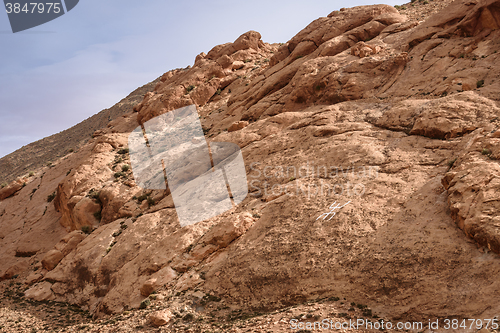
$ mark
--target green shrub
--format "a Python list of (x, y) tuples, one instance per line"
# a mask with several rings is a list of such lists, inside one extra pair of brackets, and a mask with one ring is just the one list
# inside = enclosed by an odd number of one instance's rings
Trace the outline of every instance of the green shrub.
[(124, 177), (126, 175), (122, 172), (116, 172), (114, 175), (115, 179), (116, 178)]
[(81, 229), (81, 231), (85, 233), (86, 234), (90, 234), (92, 231), (92, 227), (90, 226), (82, 226)]
[(34, 176), (34, 172), (32, 171), (29, 172), (29, 177), (33, 177)]
[(155, 205), (155, 200), (152, 198), (148, 196), (147, 199), (148, 205), (151, 206)]
[(483, 149), (481, 153), (484, 155), (490, 155), (491, 153), (492, 152), (488, 149), (484, 148)]
[(149, 298), (147, 298), (141, 302), (139, 307), (140, 309), (144, 309), (148, 307), (151, 303), (151, 302)]
[(127, 172), (130, 168), (130, 166), (126, 164), (124, 165), (122, 165), (122, 170), (123, 172)]
[(100, 222), (102, 218), (102, 212), (100, 211), (98, 211), (93, 214), (96, 220)]
[(216, 94), (219, 95), (220, 95), (222, 91), (219, 87), (219, 89), (217, 89)]
[(127, 148), (123, 148), (121, 149), (116, 153), (123, 155), (129, 153), (129, 149)]
[(48, 201), (49, 203), (53, 201), (55, 199), (56, 195), (56, 194), (54, 191), (52, 194), (48, 195), (47, 199), (47, 203)]
[(1, 188), (3, 188), (7, 186), (9, 184), (5, 183), (2, 183), (1, 186)]
[(449, 167), (450, 168), (453, 166), (457, 159), (458, 158), (454, 158), (454, 159), (448, 161), (447, 164)]
[(137, 199), (139, 203), (143, 203), (141, 202), (145, 200), (149, 197), (145, 194), (142, 194), (144, 195), (140, 195)]
[(479, 88), (483, 87), (484, 83), (484, 80), (478, 80), (476, 84), (477, 88)]
[(189, 85), (186, 89), (187, 93), (188, 93), (195, 89), (197, 87), (193, 85)]

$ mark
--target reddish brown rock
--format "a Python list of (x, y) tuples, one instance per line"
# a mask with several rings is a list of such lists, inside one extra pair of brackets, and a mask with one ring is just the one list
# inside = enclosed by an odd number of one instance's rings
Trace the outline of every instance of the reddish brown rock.
[(0, 189), (0, 200), (3, 200), (13, 195), (17, 192), (23, 187), (22, 183), (15, 181), (5, 187)]
[(248, 121), (239, 121), (234, 123), (228, 128), (228, 132), (233, 132), (242, 129), (247, 126), (249, 125)]
[(172, 313), (168, 310), (160, 310), (162, 311), (157, 311), (150, 314), (149, 317), (150, 324), (156, 327), (160, 327), (165, 325), (169, 323), (174, 317)]
[(42, 260), (42, 266), (49, 271), (53, 270), (57, 265), (64, 257), (63, 253), (60, 251), (55, 249), (46, 253), (43, 259)]

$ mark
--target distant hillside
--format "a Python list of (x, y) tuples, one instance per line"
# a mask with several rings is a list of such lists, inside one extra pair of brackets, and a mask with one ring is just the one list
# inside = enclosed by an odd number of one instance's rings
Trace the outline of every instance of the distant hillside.
[(157, 79), (147, 84), (138, 88), (109, 109), (105, 109), (74, 126), (61, 132), (29, 144), (0, 159), (0, 184), (7, 183), (60, 157), (70, 152), (77, 149), (88, 141), (91, 136), (96, 130), (106, 127), (109, 122), (127, 113), (131, 112), (134, 106), (141, 101), (146, 93), (152, 91), (159, 79)]

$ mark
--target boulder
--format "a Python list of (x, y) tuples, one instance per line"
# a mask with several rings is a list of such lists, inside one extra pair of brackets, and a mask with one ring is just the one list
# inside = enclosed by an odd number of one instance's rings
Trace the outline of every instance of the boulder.
[(156, 311), (150, 314), (149, 317), (149, 321), (151, 325), (155, 327), (159, 327), (164, 326), (170, 322), (174, 317), (170, 310), (163, 310), (159, 311)]

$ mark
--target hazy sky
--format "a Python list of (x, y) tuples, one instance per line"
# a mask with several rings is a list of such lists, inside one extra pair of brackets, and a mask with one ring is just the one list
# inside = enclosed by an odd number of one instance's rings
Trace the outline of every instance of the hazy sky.
[[(55, 20), (23, 32), (12, 34), (6, 12), (0, 12), (0, 157), (6, 155), (27, 144), (70, 127), (104, 109), (110, 107), (138, 87), (156, 78), (168, 70), (193, 64), (195, 56), (201, 52), (207, 52), (215, 45), (233, 41), (248, 30), (255, 30), (261, 33), (264, 42), (285, 42), (312, 21), (342, 7), (373, 4), (369, 1), (357, 0), (351, 2), (310, 0), (294, 1), (259, 0), (249, 1), (214, 1), (120, 0), (81, 0), (73, 10)], [(403, 2), (391, 0), (385, 3), (392, 5)]]

